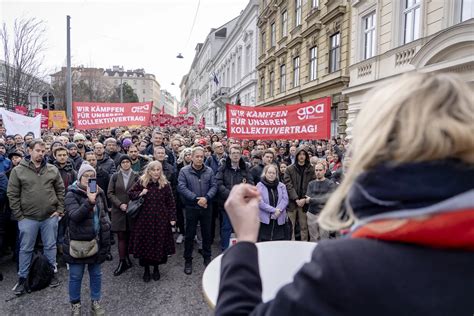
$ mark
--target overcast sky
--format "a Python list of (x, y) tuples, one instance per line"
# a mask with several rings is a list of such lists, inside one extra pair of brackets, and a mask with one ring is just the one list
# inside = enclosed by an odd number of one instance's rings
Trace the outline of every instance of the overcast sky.
[[(216, 28), (239, 15), (246, 6), (249, 0), (201, 0), (195, 25), (191, 35), (192, 22), (198, 6), (198, 0), (159, 0), (117, 1), (110, 0), (94, 1), (42, 1), (36, 0), (24, 1), (20, 0), (10, 1), (0, 0), (0, 20), (11, 26), (16, 17), (37, 17), (45, 22), (47, 29), (46, 33), (47, 49), (45, 53), (45, 66), (50, 74), (66, 64), (66, 14), (71, 16), (72, 66), (81, 65), (102, 68), (110, 68), (114, 65), (120, 65), (127, 69), (144, 68), (146, 72), (155, 74), (162, 89), (166, 89), (180, 99), (179, 84), (183, 75), (187, 73), (192, 62), (196, 43), (204, 41), (211, 28)], [(182, 53), (185, 59), (176, 59), (177, 53)]]

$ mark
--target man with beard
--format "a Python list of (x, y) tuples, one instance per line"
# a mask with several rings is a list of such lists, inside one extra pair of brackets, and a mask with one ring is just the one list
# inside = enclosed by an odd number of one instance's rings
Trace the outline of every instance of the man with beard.
[[(20, 246), (18, 282), (13, 289), (16, 295), (22, 295), (25, 291), (25, 282), (29, 271), (35, 243), (39, 231), (43, 242), (44, 254), (56, 273), (56, 245), (59, 217), (64, 214), (64, 200), (65, 190), (61, 176), (57, 168), (47, 163), (44, 158), (45, 148), (44, 142), (40, 140), (34, 140), (30, 143), (29, 150), (30, 157), (23, 159), (18, 167), (14, 168), (11, 173), (7, 193), (12, 211), (17, 220), (20, 233)], [(55, 287), (60, 284), (55, 272), (50, 286)]]
[(78, 133), (73, 137), (73, 141), (77, 146), (77, 152), (79, 153), (80, 157), (84, 159), (85, 157), (85, 153), (92, 150), (85, 145), (85, 143), (87, 140), (85, 136), (82, 134)]
[(69, 153), (69, 158), (72, 160), (74, 169), (76, 171), (78, 171), (81, 165), (82, 165), (83, 159), (78, 153), (78, 149), (76, 144), (74, 143), (70, 143), (67, 145), (68, 155)]
[(132, 170), (140, 174), (142, 174), (142, 173), (149, 161), (149, 159), (145, 156), (141, 156), (139, 153), (137, 146), (133, 145), (132, 144), (129, 148), (128, 154), (131, 160), (132, 167), (131, 165)]
[(114, 138), (107, 138), (104, 143), (106, 151), (111, 159), (114, 161), (115, 165), (115, 166), (119, 166), (119, 162), (120, 158), (122, 155), (119, 151), (118, 145), (117, 144), (117, 140)]
[(295, 163), (289, 166), (286, 171), (284, 177), (284, 182), (287, 188), (289, 200), (288, 210), (287, 212), (293, 226), (293, 233), (292, 240), (295, 240), (294, 231), (296, 220), (298, 220), (300, 228), (301, 236), (301, 241), (308, 241), (308, 229), (306, 211), (306, 193), (309, 182), (315, 179), (314, 167), (310, 163), (310, 158), (308, 152), (301, 146), (296, 152), (296, 159)]
[(25, 149), (27, 149), (29, 145), (34, 138), (34, 134), (32, 132), (28, 132), (24, 137), (24, 145)]
[[(114, 161), (109, 157), (107, 153), (105, 153), (105, 149), (103, 144), (99, 142), (94, 145), (94, 152), (97, 159), (97, 165), (103, 169), (110, 176), (117, 171), (116, 170), (116, 169)], [(101, 188), (105, 191), (106, 191), (105, 188)]]
[(22, 135), (18, 134), (17, 133), (14, 137), (14, 146), (12, 146), (9, 152), (9, 153), (17, 151), (22, 151), (25, 155), (27, 151), (23, 145), (24, 145), (24, 139)]

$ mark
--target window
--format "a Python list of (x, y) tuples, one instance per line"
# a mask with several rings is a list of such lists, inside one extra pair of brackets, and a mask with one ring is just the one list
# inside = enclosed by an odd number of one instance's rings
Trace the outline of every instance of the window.
[(227, 74), (226, 83), (226, 87), (229, 87), (231, 83), (230, 77), (231, 77), (230, 67), (227, 67), (226, 74)]
[(340, 33), (338, 32), (330, 37), (330, 44), (329, 65), (329, 72), (331, 73), (339, 70), (340, 68)]
[(274, 96), (274, 71), (271, 71), (270, 74), (270, 80), (269, 85), (270, 83), (269, 92), (270, 97), (272, 97)]
[(262, 76), (260, 82), (260, 98), (262, 101), (265, 97), (265, 78), (266, 77)]
[(146, 90), (144, 89), (143, 88), (142, 93), (146, 93)]
[(237, 80), (240, 81), (242, 77), (242, 66), (241, 57), (240, 54), (237, 58)]
[(284, 64), (280, 66), (280, 92), (285, 92), (286, 90), (286, 65)]
[(366, 59), (370, 58), (374, 56), (375, 56), (375, 24), (376, 16), (375, 12), (373, 12), (363, 18), (363, 30), (364, 34), (363, 39), (364, 39), (363, 54), (363, 58)]
[(276, 44), (276, 28), (275, 23), (272, 23), (271, 26), (271, 47), (274, 47)]
[(311, 7), (314, 9), (319, 7), (319, 0), (312, 0), (311, 3)]
[(316, 46), (310, 49), (309, 75), (310, 82), (317, 79), (317, 48)]
[(461, 16), (460, 14), (461, 22), (462, 22), (474, 17), (474, 0), (462, 0), (461, 3)]
[(333, 106), (332, 108), (331, 106), (331, 137), (334, 137), (338, 135), (338, 110), (337, 106)]
[(420, 0), (405, 0), (405, 5), (403, 15), (404, 13), (404, 44), (408, 43), (412, 41), (417, 40), (420, 36)]
[(302, 8), (301, 6), (302, 0), (295, 0), (295, 27), (301, 25), (302, 12)]
[(281, 16), (281, 21), (282, 37), (283, 37), (287, 36), (288, 32), (288, 15), (287, 11), (284, 11)]
[(266, 51), (266, 36), (265, 32), (262, 32), (261, 35), (261, 54), (264, 54)]
[(245, 72), (249, 74), (252, 68), (252, 58), (251, 51), (251, 47), (250, 45), (246, 47), (246, 54), (245, 56), (246, 68)]
[(233, 86), (236, 81), (235, 76), (236, 74), (235, 69), (236, 71), (235, 67), (235, 63), (232, 63), (232, 67), (231, 82), (231, 86)]
[(293, 87), (295, 87), (299, 86), (300, 72), (300, 59), (299, 57), (295, 57), (293, 60)]

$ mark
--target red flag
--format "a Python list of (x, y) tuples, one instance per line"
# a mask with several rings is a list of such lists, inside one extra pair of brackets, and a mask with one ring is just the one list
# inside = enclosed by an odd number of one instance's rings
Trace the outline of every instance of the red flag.
[(163, 104), (161, 111), (160, 112), (161, 115), (165, 114), (165, 109)]
[(185, 107), (177, 114), (181, 115), (185, 115), (188, 114), (188, 110), (187, 107)]

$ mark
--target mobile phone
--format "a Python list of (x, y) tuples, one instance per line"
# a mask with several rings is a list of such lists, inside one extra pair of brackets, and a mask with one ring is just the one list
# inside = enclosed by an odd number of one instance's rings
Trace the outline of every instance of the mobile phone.
[(88, 181), (88, 185), (90, 193), (96, 193), (97, 191), (97, 183), (95, 178), (90, 178)]

